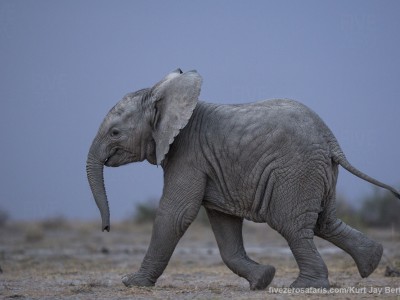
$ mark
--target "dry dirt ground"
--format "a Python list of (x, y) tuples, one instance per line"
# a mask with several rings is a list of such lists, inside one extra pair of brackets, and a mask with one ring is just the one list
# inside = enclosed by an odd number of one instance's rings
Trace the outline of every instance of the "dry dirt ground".
[[(316, 291), (299, 291), (291, 295), (286, 288), (297, 278), (298, 268), (284, 239), (264, 224), (246, 223), (244, 229), (245, 246), (250, 257), (261, 263), (274, 265), (278, 271), (270, 287), (263, 291), (250, 291), (248, 282), (234, 274), (223, 264), (210, 228), (199, 223), (194, 223), (180, 242), (166, 270), (153, 288), (125, 288), (121, 282), (122, 275), (136, 271), (139, 267), (148, 245), (151, 232), (151, 224), (139, 225), (125, 223), (113, 224), (111, 233), (100, 232), (100, 224), (74, 223), (56, 219), (35, 223), (12, 223), (0, 228), (0, 299), (285, 299), (294, 297), (300, 299), (319, 299), (327, 295), (312, 293)], [(381, 242), (385, 248), (384, 256), (377, 270), (367, 279), (360, 278), (353, 260), (342, 251), (325, 241), (318, 239), (317, 245), (329, 269), (331, 286), (335, 289), (328, 295), (340, 299), (378, 298), (383, 296), (400, 300), (400, 277), (384, 277), (386, 266), (400, 267), (400, 233), (394, 230), (382, 231), (368, 230), (368, 235)]]

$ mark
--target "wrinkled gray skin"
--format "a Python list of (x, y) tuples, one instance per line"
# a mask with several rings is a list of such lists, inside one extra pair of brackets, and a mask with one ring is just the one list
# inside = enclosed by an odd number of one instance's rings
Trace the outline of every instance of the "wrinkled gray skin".
[(183, 73), (178, 69), (168, 75), (154, 87), (126, 95), (106, 116), (91, 146), (87, 160), (87, 175), (95, 199), (101, 213), (103, 230), (110, 230), (109, 211), (103, 177), (103, 166), (115, 167), (134, 162), (146, 160), (155, 165), (161, 165), (164, 171), (164, 187), (153, 230), (150, 246), (139, 270), (122, 278), (125, 286), (152, 286), (163, 272), (179, 240), (197, 215), (201, 205), (205, 206), (223, 261), (232, 271), (250, 282), (250, 289), (264, 289), (269, 285), (275, 274), (274, 266), (258, 264), (248, 257), (243, 246), (242, 231), (243, 219), (266, 223), (281, 234), (287, 241), (301, 271), (291, 287), (329, 287), (328, 270), (314, 244), (313, 237), (318, 236), (331, 242), (351, 255), (355, 262), (362, 277), (368, 277), (377, 266), (382, 255), (382, 246), (337, 218), (335, 207), (335, 190), (339, 165), (361, 178), (391, 191), (400, 198), (396, 190), (362, 173), (349, 164), (331, 131), (315, 113), (300, 103), (288, 100), (275, 100), (239, 105), (217, 105), (198, 101), (201, 83), (201, 76), (195, 71)]

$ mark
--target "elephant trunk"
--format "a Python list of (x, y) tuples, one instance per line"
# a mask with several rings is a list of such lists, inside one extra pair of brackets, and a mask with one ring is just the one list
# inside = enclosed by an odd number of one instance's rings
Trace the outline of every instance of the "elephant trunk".
[(87, 176), (92, 193), (100, 212), (102, 220), (102, 231), (110, 231), (110, 215), (108, 202), (105, 188), (104, 183), (104, 177), (103, 172), (105, 159), (103, 160), (99, 159), (97, 153), (95, 143), (94, 141), (89, 151), (86, 166)]

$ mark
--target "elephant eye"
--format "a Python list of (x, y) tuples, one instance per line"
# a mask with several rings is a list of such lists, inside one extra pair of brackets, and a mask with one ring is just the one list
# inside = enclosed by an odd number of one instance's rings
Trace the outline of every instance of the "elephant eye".
[(114, 128), (113, 130), (112, 128), (111, 135), (113, 137), (115, 137), (119, 136), (120, 132), (118, 129)]

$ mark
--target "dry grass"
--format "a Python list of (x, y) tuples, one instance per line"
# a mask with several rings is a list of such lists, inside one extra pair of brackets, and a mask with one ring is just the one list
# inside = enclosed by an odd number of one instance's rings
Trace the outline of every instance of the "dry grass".
[[(9, 223), (0, 230), (0, 265), (3, 273), (0, 273), (0, 299), (7, 299), (244, 299), (286, 299), (290, 295), (262, 291), (250, 291), (247, 281), (233, 274), (222, 262), (210, 228), (200, 224), (194, 224), (188, 231), (180, 242), (166, 270), (154, 288), (125, 288), (121, 282), (122, 275), (138, 270), (150, 240), (151, 224), (135, 225), (127, 223), (113, 224), (113, 230), (109, 233), (101, 233), (98, 224), (71, 224), (64, 220), (62, 226), (53, 220), (36, 224), (22, 223)], [(400, 266), (400, 254), (398, 250), (400, 243), (400, 233), (392, 231), (372, 231), (368, 234), (383, 243), (385, 250), (385, 256), (377, 270), (368, 279), (361, 279), (354, 263), (350, 257), (323, 240), (317, 240), (318, 247), (328, 266), (331, 284), (333, 288), (354, 287), (386, 287), (399, 288), (399, 278), (384, 276), (386, 266), (390, 264), (395, 267)], [(261, 263), (272, 264), (278, 269), (271, 286), (275, 288), (286, 287), (296, 278), (298, 271), (297, 266), (284, 240), (277, 234), (264, 225), (247, 223), (244, 229), (245, 244), (250, 256)], [(336, 294), (338, 298), (380, 297), (378, 294)], [(299, 299), (319, 299), (324, 295), (306, 294), (291, 295)], [(387, 296), (400, 297), (400, 290), (399, 295), (393, 294)]]

